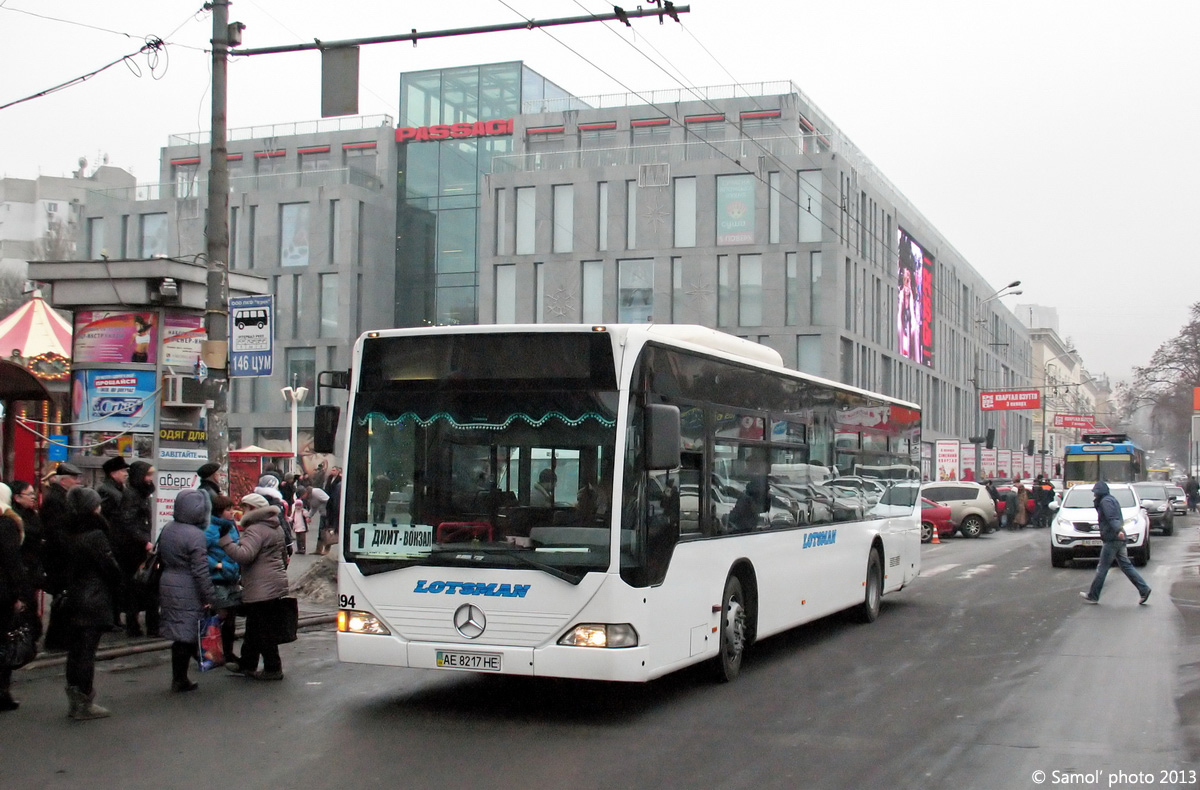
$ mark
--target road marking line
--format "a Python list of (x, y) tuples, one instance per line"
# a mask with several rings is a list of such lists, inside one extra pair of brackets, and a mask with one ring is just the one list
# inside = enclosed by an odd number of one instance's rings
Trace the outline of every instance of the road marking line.
[(931, 577), (953, 569), (959, 567), (958, 563), (935, 566), (928, 569), (922, 569), (920, 575), (924, 577)]
[(976, 575), (989, 572), (995, 568), (996, 566), (992, 564), (985, 564), (977, 566), (959, 574), (958, 579), (969, 579)]

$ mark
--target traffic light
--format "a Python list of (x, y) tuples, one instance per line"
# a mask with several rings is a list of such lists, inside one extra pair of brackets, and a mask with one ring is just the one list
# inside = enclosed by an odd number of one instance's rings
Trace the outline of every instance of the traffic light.
[(986, 438), (985, 445), (986, 449), (993, 449), (995, 440), (995, 429), (989, 428), (986, 432)]
[(1030, 456), (1034, 456), (1034, 448), (1035, 444), (1033, 439), (1030, 439), (1027, 443), (1025, 449), (1026, 455)]

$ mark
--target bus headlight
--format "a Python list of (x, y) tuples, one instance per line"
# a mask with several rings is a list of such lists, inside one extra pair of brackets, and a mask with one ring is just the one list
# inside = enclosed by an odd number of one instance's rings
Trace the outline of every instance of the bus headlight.
[(606, 648), (619, 648), (636, 647), (638, 643), (638, 635), (631, 624), (578, 624), (572, 628), (558, 641), (558, 645)]
[(343, 609), (338, 611), (337, 618), (337, 628), (339, 632), (365, 634), (390, 635), (390, 630), (374, 615), (369, 612)]

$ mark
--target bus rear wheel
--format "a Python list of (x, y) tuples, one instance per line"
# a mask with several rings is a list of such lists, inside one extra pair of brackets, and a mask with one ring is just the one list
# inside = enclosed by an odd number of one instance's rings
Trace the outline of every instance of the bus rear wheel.
[(881, 606), (883, 580), (882, 563), (877, 549), (872, 549), (868, 559), (863, 602), (855, 610), (856, 618), (862, 623), (873, 623), (878, 617)]
[(726, 582), (722, 598), (722, 611), (719, 632), (720, 642), (716, 665), (717, 681), (728, 682), (738, 678), (746, 646), (748, 631), (748, 617), (743, 589), (740, 580), (735, 576), (730, 576)]

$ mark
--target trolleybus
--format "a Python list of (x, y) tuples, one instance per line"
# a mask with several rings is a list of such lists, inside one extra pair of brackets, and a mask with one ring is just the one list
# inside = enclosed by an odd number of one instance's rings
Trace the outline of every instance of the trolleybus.
[(911, 465), (920, 455), (920, 412), (917, 406), (787, 370), (772, 349), (703, 327), (675, 325), (502, 325), (367, 332), (355, 343), (347, 420), (337, 643), (340, 661), (430, 669), (643, 682), (705, 660), (727, 681), (738, 675), (746, 649), (756, 640), (848, 608), (869, 623), (880, 613), (881, 597), (912, 583), (920, 571), (920, 524), (917, 510), (877, 518), (821, 484), (831, 469), (853, 472), (857, 463)]
[(1081, 443), (1067, 445), (1065, 449), (1063, 471), (1063, 483), (1065, 490), (1079, 484), (1091, 485), (1100, 480), (1124, 483), (1143, 481), (1147, 479), (1147, 470), (1144, 451), (1125, 434), (1113, 433), (1109, 434), (1084, 434)]

